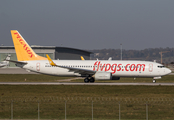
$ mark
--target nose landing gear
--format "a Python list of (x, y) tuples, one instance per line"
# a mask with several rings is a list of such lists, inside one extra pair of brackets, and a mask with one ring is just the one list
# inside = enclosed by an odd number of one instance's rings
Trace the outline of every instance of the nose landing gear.
[(156, 81), (157, 80), (153, 79), (153, 83), (156, 83)]
[(161, 79), (161, 76), (157, 76), (159, 77), (153, 77), (153, 83), (156, 83), (156, 79)]

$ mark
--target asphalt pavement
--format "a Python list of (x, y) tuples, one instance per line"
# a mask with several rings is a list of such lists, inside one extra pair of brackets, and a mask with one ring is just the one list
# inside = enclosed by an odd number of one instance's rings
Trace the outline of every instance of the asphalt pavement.
[(67, 83), (61, 82), (0, 82), (0, 85), (106, 85), (113, 86), (111, 85), (116, 86), (125, 85), (129, 86), (128, 85), (134, 86), (132, 85), (138, 86), (136, 85), (143, 86), (174, 86), (174, 83), (96, 83), (98, 82), (94, 83), (76, 83), (68, 82), (70, 83), (65, 82)]

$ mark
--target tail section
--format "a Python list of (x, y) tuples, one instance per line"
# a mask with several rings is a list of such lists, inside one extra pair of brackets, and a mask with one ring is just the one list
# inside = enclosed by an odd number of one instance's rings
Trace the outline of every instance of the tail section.
[(82, 57), (84, 56), (81, 56), (81, 60), (86, 60)]
[(25, 40), (20, 34), (17, 30), (11, 30), (11, 33), (15, 49), (18, 61), (23, 61), (38, 60), (47, 60), (47, 58), (37, 55), (28, 44)]

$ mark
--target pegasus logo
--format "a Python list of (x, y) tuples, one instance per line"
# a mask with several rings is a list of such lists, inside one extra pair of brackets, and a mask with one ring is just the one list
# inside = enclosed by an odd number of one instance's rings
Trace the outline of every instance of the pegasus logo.
[(14, 36), (15, 34), (18, 41), (19, 41), (22, 46), (23, 44), (23, 49), (26, 51), (30, 58), (32, 58), (34, 55), (30, 49), (31, 48), (27, 47), (27, 45), (23, 39), (21, 37), (18, 32), (14, 33)]
[(114, 64), (106, 63), (108, 64), (102, 63), (100, 62), (102, 61), (96, 61), (94, 64), (93, 70), (95, 71), (99, 71), (99, 70), (103, 71), (107, 71), (111, 70), (113, 75), (115, 73), (117, 72), (115, 71), (132, 71), (130, 72), (135, 71), (145, 71), (145, 64), (127, 64), (123, 66), (122, 64)]

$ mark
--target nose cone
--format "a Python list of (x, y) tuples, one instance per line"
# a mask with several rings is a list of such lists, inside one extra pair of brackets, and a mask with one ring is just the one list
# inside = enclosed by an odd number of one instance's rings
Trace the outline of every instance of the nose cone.
[(166, 73), (169, 74), (172, 72), (171, 70), (167, 68)]

